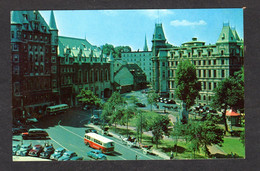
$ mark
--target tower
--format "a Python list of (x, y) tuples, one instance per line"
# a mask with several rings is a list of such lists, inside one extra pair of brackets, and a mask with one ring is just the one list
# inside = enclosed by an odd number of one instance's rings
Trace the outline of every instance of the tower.
[(60, 98), (60, 86), (58, 77), (59, 73), (58, 74), (59, 70), (58, 68), (59, 66), (59, 62), (57, 53), (58, 47), (58, 30), (57, 28), (55, 19), (53, 9), (51, 12), (49, 26), (49, 30), (51, 34), (51, 66), (52, 70), (51, 74), (52, 82), (52, 89), (53, 93), (56, 93), (57, 97), (56, 103), (60, 103), (61, 99)]
[(153, 55), (152, 59), (153, 65), (153, 79), (152, 83), (153, 87), (156, 92), (160, 92), (160, 75), (162, 75), (162, 71), (161, 73), (160, 66), (165, 62), (162, 62), (158, 55), (160, 47), (161, 48), (165, 48), (167, 47), (166, 42), (166, 40), (163, 29), (162, 24), (155, 24), (155, 28), (152, 41), (152, 51)]
[(146, 36), (145, 34), (145, 43), (143, 51), (148, 51), (148, 48)]

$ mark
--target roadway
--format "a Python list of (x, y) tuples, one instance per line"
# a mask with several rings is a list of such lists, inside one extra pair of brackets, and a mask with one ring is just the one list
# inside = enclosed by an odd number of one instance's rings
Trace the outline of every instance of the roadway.
[[(83, 139), (85, 132), (85, 130), (88, 126), (90, 120), (91, 114), (89, 111), (84, 111), (80, 109), (69, 109), (66, 113), (57, 115), (55, 116), (51, 116), (43, 120), (36, 124), (32, 125), (32, 127), (41, 128), (45, 129), (48, 132), (50, 139), (41, 140), (22, 140), (22, 136), (13, 136), (13, 143), (19, 143), (23, 141), (23, 143), (32, 143), (32, 145), (40, 144), (42, 145), (46, 142), (53, 144), (54, 148), (62, 147), (67, 150), (77, 152), (78, 156), (82, 156), (86, 160), (93, 160), (87, 156), (87, 152), (93, 149), (85, 145)], [(120, 140), (114, 137), (106, 136), (106, 137), (111, 139), (115, 141), (115, 152), (107, 155), (108, 160), (136, 160), (136, 155), (138, 160), (161, 160), (163, 159), (155, 155), (150, 154), (144, 155), (141, 150), (136, 148), (131, 148), (127, 146), (122, 144)]]

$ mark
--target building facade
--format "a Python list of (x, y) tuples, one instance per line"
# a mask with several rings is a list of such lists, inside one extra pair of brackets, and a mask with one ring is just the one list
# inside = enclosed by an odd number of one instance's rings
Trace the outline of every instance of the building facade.
[(243, 53), (243, 40), (240, 39), (235, 29), (230, 27), (229, 24), (224, 24), (221, 32), (216, 44), (209, 45), (205, 45), (205, 42), (199, 41), (195, 38), (192, 38), (192, 41), (184, 43), (179, 47), (173, 46), (167, 43), (163, 31), (162, 24), (156, 24), (152, 42), (153, 42), (153, 87), (160, 95), (175, 99), (174, 91), (176, 87), (175, 84), (176, 71), (178, 64), (181, 60), (188, 59), (196, 66), (197, 77), (202, 86), (199, 97), (196, 102), (198, 103), (207, 104), (211, 101), (211, 97), (214, 95), (213, 90), (217, 85), (221, 81), (225, 78), (233, 75), (236, 71), (240, 70), (243, 65), (244, 58)]
[(53, 32), (55, 32), (44, 20), (38, 11), (11, 11), (11, 48), (12, 70), (12, 113), (14, 118), (23, 118), (37, 115), (35, 116), (41, 117), (47, 106), (58, 103), (59, 99), (59, 88), (57, 82), (57, 65), (56, 61), (57, 53), (57, 38)]
[(148, 84), (152, 82), (152, 51), (149, 51), (148, 49), (146, 37), (145, 38), (145, 44), (143, 50), (144, 51), (138, 51), (128, 52), (122, 53), (122, 57), (121, 57), (123, 61), (125, 61), (130, 64), (137, 64), (144, 72), (146, 76)]
[(45, 21), (38, 11), (11, 11), (11, 56), (12, 62), (12, 113), (14, 119), (19, 119), (31, 117), (41, 118), (45, 113), (45, 109), (49, 106), (57, 104), (65, 103), (71, 106), (78, 106), (78, 101), (77, 96), (83, 88), (93, 91), (99, 98), (109, 98), (112, 92), (111, 79), (111, 69), (110, 56), (103, 55), (101, 49), (90, 44), (87, 40), (69, 37), (59, 36), (53, 11), (51, 11), (49, 26)]

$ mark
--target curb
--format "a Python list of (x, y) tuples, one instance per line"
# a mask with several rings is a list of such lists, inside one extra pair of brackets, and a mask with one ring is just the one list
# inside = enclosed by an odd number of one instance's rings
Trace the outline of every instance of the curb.
[[(157, 151), (159, 150), (152, 149), (152, 153), (166, 160), (169, 160), (170, 158), (167, 154)], [(95, 129), (99, 132), (102, 132), (102, 129), (97, 126), (92, 124), (88, 124), (87, 126), (93, 127)], [(120, 140), (120, 136), (119, 135), (112, 132), (109, 132), (109, 134), (116, 138)]]

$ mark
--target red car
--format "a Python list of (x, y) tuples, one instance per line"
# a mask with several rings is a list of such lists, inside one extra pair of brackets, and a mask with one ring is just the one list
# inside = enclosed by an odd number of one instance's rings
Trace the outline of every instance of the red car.
[(34, 145), (32, 149), (29, 151), (28, 155), (31, 156), (38, 157), (43, 150), (43, 146), (41, 145)]

